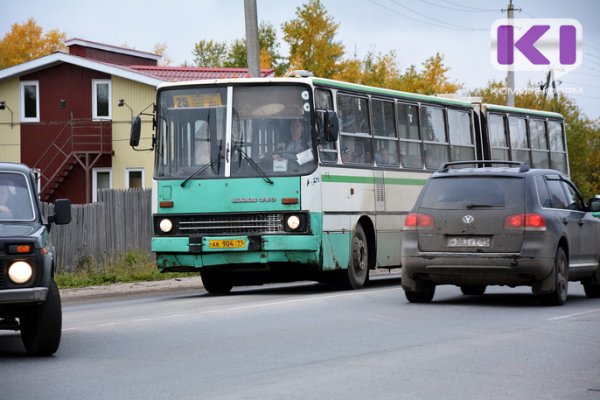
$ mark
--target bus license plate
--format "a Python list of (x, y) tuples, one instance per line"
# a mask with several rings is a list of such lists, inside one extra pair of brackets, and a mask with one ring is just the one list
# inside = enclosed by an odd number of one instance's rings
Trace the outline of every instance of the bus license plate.
[(470, 247), (483, 248), (491, 246), (491, 241), (490, 237), (453, 237), (448, 239), (447, 244), (448, 247)]
[(221, 240), (209, 240), (209, 249), (235, 249), (246, 248), (246, 241), (243, 239), (225, 239)]

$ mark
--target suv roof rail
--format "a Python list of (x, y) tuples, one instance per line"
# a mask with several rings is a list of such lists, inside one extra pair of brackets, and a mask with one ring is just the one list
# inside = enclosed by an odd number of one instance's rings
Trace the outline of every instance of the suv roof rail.
[(483, 168), (484, 164), (502, 164), (519, 166), (519, 172), (527, 172), (530, 168), (527, 162), (510, 161), (496, 160), (471, 160), (469, 161), (462, 161), (446, 162), (439, 168), (438, 172), (448, 172), (450, 166), (474, 164), (479, 167), (481, 165)]

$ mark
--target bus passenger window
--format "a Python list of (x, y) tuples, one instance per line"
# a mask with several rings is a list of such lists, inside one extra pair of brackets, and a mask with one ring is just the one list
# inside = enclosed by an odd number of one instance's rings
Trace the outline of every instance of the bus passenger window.
[(511, 151), (511, 159), (514, 161), (526, 162), (530, 164), (529, 150), (527, 136), (526, 119), (524, 118), (509, 116), (509, 131)]
[(506, 137), (505, 122), (504, 116), (496, 114), (488, 114), (488, 128), (491, 151), (491, 159), (496, 160), (509, 160), (509, 149)]
[(475, 160), (475, 149), (473, 139), (471, 125), (471, 114), (468, 112), (460, 110), (448, 109), (448, 132), (449, 132), (451, 160), (453, 161), (468, 160)]

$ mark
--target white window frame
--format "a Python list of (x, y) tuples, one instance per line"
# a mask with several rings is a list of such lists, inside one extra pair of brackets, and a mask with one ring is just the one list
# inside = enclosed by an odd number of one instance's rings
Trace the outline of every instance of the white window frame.
[(127, 168), (126, 167), (124, 180), (126, 189), (131, 189), (130, 184), (130, 172), (141, 172), (142, 189), (144, 187), (145, 177), (144, 168)]
[[(40, 108), (39, 85), (39, 81), (20, 81), (20, 110), (21, 122), (29, 123), (32, 122), (40, 122)], [(35, 86), (36, 90), (36, 117), (25, 117), (25, 86)]]
[[(112, 120), (112, 83), (110, 79), (92, 79), (92, 118), (96, 120)], [(102, 84), (108, 84), (108, 116), (98, 116), (97, 91), (97, 87)]]
[(97, 202), (98, 183), (97, 177), (98, 173), (107, 172), (109, 173), (109, 189), (113, 189), (112, 168), (93, 168), (92, 171), (92, 200), (93, 202)]

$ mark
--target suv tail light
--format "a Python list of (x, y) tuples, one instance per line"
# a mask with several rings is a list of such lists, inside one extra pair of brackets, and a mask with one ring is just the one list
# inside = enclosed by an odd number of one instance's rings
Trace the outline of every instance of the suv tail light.
[(504, 225), (505, 229), (514, 230), (539, 231), (546, 231), (546, 225), (544, 217), (542, 215), (535, 213), (527, 213), (525, 214), (518, 214), (507, 216), (505, 219)]
[(404, 230), (430, 229), (434, 228), (434, 219), (431, 215), (419, 213), (409, 213), (405, 219)]

